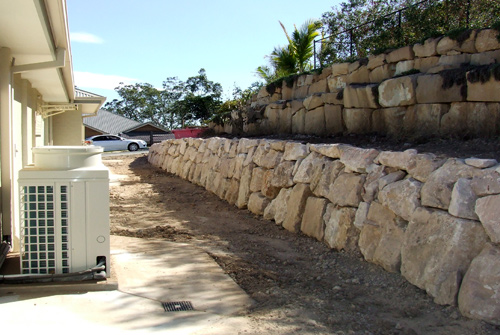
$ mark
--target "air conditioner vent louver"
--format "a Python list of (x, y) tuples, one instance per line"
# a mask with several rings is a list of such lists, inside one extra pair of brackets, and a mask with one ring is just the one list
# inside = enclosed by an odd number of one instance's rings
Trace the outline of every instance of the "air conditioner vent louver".
[(51, 185), (30, 185), (21, 187), (21, 207), (22, 257), (22, 273), (27, 274), (40, 274), (69, 273), (70, 267), (69, 263), (71, 246), (70, 248), (69, 209), (69, 197), (67, 185), (49, 184)]

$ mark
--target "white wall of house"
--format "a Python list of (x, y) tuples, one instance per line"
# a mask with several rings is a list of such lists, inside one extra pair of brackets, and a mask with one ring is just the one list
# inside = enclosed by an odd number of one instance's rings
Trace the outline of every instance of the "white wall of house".
[(82, 115), (80, 111), (76, 110), (77, 111), (67, 111), (63, 113), (51, 117), (52, 121), (53, 133), (53, 145), (69, 145), (78, 146), (83, 144), (84, 137), (83, 126), (83, 119)]

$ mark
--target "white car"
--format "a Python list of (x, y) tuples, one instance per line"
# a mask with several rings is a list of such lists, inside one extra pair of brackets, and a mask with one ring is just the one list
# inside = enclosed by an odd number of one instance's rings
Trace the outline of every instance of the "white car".
[(147, 143), (142, 140), (127, 139), (119, 136), (113, 135), (96, 135), (86, 139), (85, 144), (99, 146), (104, 147), (104, 151), (118, 151), (123, 150), (136, 151), (140, 149), (147, 149)]

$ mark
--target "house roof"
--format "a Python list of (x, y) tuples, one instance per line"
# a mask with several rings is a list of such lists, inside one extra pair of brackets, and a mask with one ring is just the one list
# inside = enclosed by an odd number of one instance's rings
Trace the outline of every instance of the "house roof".
[(99, 111), (101, 106), (105, 103), (106, 97), (101, 96), (75, 87), (74, 91), (75, 95), (74, 103), (79, 104), (79, 109), (84, 116), (95, 115)]
[(42, 96), (45, 102), (54, 103), (71, 103), (74, 98), (72, 62), (66, 6), (66, 0), (45, 1), (41, 0), (33, 0), (31, 1), (0, 1), (0, 46), (9, 48), (13, 59), (12, 73), (19, 73), (23, 79), (27, 79)]
[(113, 113), (102, 109), (100, 109), (96, 116), (84, 118), (84, 125), (103, 132), (104, 133), (113, 134), (117, 134), (122, 133), (128, 129), (140, 126), (142, 123), (138, 122), (122, 116)]

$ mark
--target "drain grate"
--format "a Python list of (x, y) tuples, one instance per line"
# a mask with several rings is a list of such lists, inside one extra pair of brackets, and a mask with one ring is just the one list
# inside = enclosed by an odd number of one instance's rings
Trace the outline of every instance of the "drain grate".
[(163, 302), (162, 305), (165, 311), (165, 312), (169, 312), (186, 311), (194, 310), (194, 306), (193, 308), (191, 301), (180, 301), (178, 302)]

